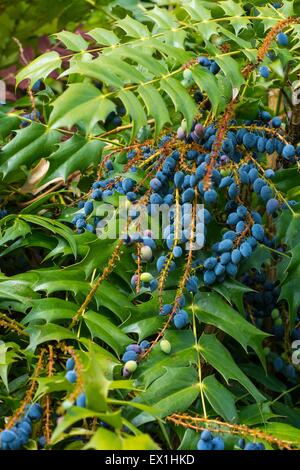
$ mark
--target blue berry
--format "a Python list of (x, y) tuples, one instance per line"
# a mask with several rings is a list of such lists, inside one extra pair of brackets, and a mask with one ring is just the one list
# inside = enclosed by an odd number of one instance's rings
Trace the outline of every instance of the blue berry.
[(136, 351), (131, 350), (127, 351), (123, 354), (122, 359), (123, 362), (126, 362), (131, 360), (135, 361), (137, 357), (137, 353), (135, 352)]
[(180, 313), (174, 315), (173, 320), (174, 324), (177, 329), (181, 329), (186, 326), (187, 322), (186, 323), (186, 319), (184, 315)]
[(166, 304), (164, 305), (163, 306), (161, 312), (160, 310), (160, 315), (167, 315), (171, 314), (172, 310), (172, 308), (173, 308), (171, 304)]
[(71, 370), (67, 371), (67, 372), (65, 376), (68, 381), (73, 384), (77, 381), (77, 374), (75, 370)]
[(28, 410), (27, 415), (31, 420), (36, 421), (40, 420), (42, 416), (43, 412), (42, 407), (37, 403), (35, 403), (31, 405)]
[(92, 213), (93, 211), (93, 205), (92, 201), (87, 201), (84, 205), (84, 211), (86, 215), (88, 215)]
[(186, 288), (188, 292), (197, 293), (198, 289), (199, 281), (197, 277), (196, 276), (192, 276), (187, 280), (186, 284)]
[(210, 257), (206, 259), (204, 263), (204, 268), (210, 270), (211, 270), (215, 267), (217, 263), (217, 259), (214, 257)]
[(263, 241), (264, 237), (264, 231), (263, 227), (259, 224), (254, 224), (251, 229), (251, 232), (254, 238), (259, 241)]
[(211, 442), (212, 442), (212, 450), (216, 450), (220, 451), (225, 449), (225, 445), (224, 441), (221, 437), (217, 436), (218, 437), (214, 437)]
[(86, 407), (86, 397), (85, 393), (81, 392), (83, 393), (80, 393), (76, 399), (76, 406), (84, 408)]
[(208, 270), (204, 272), (204, 282), (205, 284), (210, 285), (214, 283), (216, 279), (216, 275), (215, 275), (214, 271)]
[(282, 156), (286, 159), (288, 160), (294, 157), (296, 152), (295, 151), (295, 147), (293, 146), (294, 145), (289, 144), (285, 145), (282, 152)]
[(259, 71), (260, 75), (264, 78), (268, 78), (270, 74), (270, 71), (268, 67), (266, 66), (261, 66), (259, 69)]
[(193, 200), (195, 196), (195, 191), (191, 188), (187, 188), (182, 195), (182, 202), (185, 203), (193, 201)]
[(211, 203), (215, 203), (217, 199), (217, 195), (216, 191), (212, 189), (204, 192), (204, 198), (205, 202), (211, 204)]
[(278, 44), (284, 47), (288, 46), (289, 42), (288, 37), (285, 33), (281, 32), (277, 35), (277, 40)]
[(150, 345), (149, 341), (145, 340), (143, 340), (140, 344), (141, 349), (145, 350), (149, 348), (150, 346)]
[(246, 241), (242, 243), (240, 247), (240, 251), (242, 255), (242, 256), (246, 258), (251, 256), (252, 252), (252, 248), (250, 244)]
[(278, 128), (281, 126), (282, 122), (280, 118), (281, 117), (274, 117), (271, 122), (273, 127)]
[(226, 240), (221, 241), (218, 246), (218, 251), (221, 253), (223, 253), (231, 250), (233, 246), (233, 241), (229, 239), (224, 239)]
[(200, 439), (197, 444), (197, 449), (200, 451), (208, 451), (212, 450), (213, 447), (212, 442), (208, 441), (203, 441), (205, 440)]
[(211, 432), (207, 430), (203, 430), (205, 431), (202, 431), (201, 436), (200, 435), (201, 440), (206, 441), (206, 442), (212, 440), (213, 437)]
[(66, 362), (66, 369), (67, 371), (72, 370), (73, 370), (75, 366), (75, 362), (73, 358), (71, 357), (72, 358), (68, 358)]
[(238, 249), (234, 249), (231, 254), (231, 259), (232, 263), (237, 264), (240, 262), (242, 256), (240, 250)]
[(266, 185), (262, 187), (260, 193), (260, 197), (266, 202), (270, 199), (271, 199), (273, 195), (273, 191), (272, 190), (269, 186)]

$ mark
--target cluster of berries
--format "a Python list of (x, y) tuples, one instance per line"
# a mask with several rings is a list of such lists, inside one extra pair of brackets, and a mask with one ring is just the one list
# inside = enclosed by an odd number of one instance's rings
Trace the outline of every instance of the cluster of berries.
[(42, 407), (37, 403), (30, 405), (26, 405), (23, 416), (19, 418), (15, 425), (9, 429), (5, 430), (0, 433), (0, 450), (18, 450), (27, 444), (32, 434), (33, 429), (33, 423), (39, 421), (42, 417), (43, 412)]
[[(71, 356), (66, 362), (66, 371), (67, 371), (65, 375), (66, 378), (70, 383), (75, 384), (77, 380), (77, 374), (75, 370), (75, 362), (73, 358)], [(76, 401), (76, 406), (84, 408), (86, 407), (86, 396), (84, 392), (82, 392), (77, 396)]]
[[(277, 44), (283, 47), (287, 47), (289, 45), (289, 41), (288, 37), (285, 33), (281, 32), (277, 35)], [(266, 79), (269, 78), (271, 72), (270, 71), (269, 67), (265, 65), (263, 65), (259, 67), (259, 72), (261, 76), (262, 77)]]
[[(197, 449), (201, 451), (212, 451), (225, 450), (225, 444), (223, 439), (219, 436), (214, 437), (212, 433), (208, 430), (204, 430), (201, 434), (199, 440), (197, 444)], [(238, 442), (239, 449), (246, 450), (265, 450), (264, 444), (251, 442), (246, 443), (245, 439), (241, 438)]]

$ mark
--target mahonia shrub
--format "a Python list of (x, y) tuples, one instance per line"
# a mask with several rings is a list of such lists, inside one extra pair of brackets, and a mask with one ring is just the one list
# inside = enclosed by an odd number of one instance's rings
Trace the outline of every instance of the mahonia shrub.
[[(0, 313), (1, 343), (0, 380), (0, 447), (4, 450), (33, 449), (117, 449), (240, 450), (290, 450), (300, 448), (300, 413), (298, 408), (300, 319), (299, 278), (300, 208), (298, 162), (300, 155), (300, 94), (298, 90), (300, 23), (296, 2), (208, 2), (186, 0), (172, 3), (172, 8), (136, 2), (134, 8), (110, 7), (79, 33), (64, 30), (55, 34), (52, 47), (18, 72), (15, 83), (23, 91), (16, 100), (0, 107), (1, 238)], [(168, 213), (168, 223), (162, 224), (160, 207)], [(158, 221), (157, 234), (150, 224)]]

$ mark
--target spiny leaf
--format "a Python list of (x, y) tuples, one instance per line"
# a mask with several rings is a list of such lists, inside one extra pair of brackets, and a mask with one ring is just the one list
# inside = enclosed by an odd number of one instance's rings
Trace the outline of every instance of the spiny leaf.
[(212, 365), (224, 378), (228, 382), (230, 378), (238, 381), (253, 397), (257, 402), (263, 401), (265, 398), (236, 364), (228, 350), (224, 347), (214, 335), (203, 334), (200, 339), (199, 344), (200, 348), (200, 352), (208, 363)]
[(85, 127), (87, 133), (91, 132), (97, 121), (104, 121), (109, 113), (115, 110), (115, 104), (111, 101), (105, 98), (101, 92), (93, 85), (86, 83), (79, 83), (75, 84), (71, 84), (68, 88), (53, 104), (53, 109), (49, 118), (49, 126), (52, 128), (66, 127), (70, 129), (75, 123), (78, 124), (82, 123)]
[(63, 42), (69, 50), (78, 52), (86, 50), (88, 46), (88, 42), (79, 34), (76, 34), (69, 31), (61, 31), (60, 33), (56, 33), (55, 35), (58, 39), (59, 40)]
[(41, 55), (30, 63), (17, 74), (16, 79), (16, 83), (17, 85), (22, 81), (26, 79), (30, 80), (31, 84), (34, 84), (37, 80), (41, 79), (45, 79), (51, 72), (55, 70), (61, 66), (61, 59), (59, 55), (56, 51), (51, 51)]

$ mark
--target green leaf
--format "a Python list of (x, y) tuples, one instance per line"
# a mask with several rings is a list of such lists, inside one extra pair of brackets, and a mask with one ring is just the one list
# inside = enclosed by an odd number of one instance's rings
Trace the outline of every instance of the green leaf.
[(226, 300), (226, 301), (232, 305), (234, 305), (238, 308), (239, 312), (243, 314), (244, 312), (243, 298), (245, 293), (249, 292), (254, 290), (234, 280), (229, 281), (225, 281), (213, 287), (214, 290), (222, 295)]
[(213, 366), (224, 378), (227, 382), (231, 379), (238, 381), (240, 384), (244, 386), (257, 402), (264, 401), (265, 398), (236, 364), (228, 350), (222, 345), (214, 335), (203, 334), (201, 337), (199, 342), (200, 352), (207, 362)]
[(17, 360), (19, 347), (17, 344), (10, 342), (6, 343), (0, 340), (0, 376), (6, 388), (7, 392), (9, 392), (8, 375), (9, 370), (12, 364)]
[(109, 113), (115, 110), (115, 104), (111, 101), (105, 98), (103, 94), (93, 85), (86, 83), (78, 83), (69, 85), (68, 89), (59, 97), (54, 102), (52, 111), (49, 118), (49, 126), (52, 128), (66, 127), (70, 129), (75, 123), (78, 124), (83, 123), (87, 133), (91, 132), (93, 128), (98, 121), (104, 121)]
[(250, 257), (242, 261), (239, 267), (239, 272), (242, 273), (251, 269), (255, 269), (260, 270), (262, 265), (267, 262), (271, 260), (272, 258), (270, 250), (264, 245), (258, 245)]
[(100, 44), (104, 45), (109, 46), (115, 45), (119, 43), (119, 39), (118, 38), (113, 31), (108, 30), (103, 28), (96, 28), (88, 32), (88, 35), (92, 37), (94, 40)]
[[(149, 435), (145, 434), (140, 434), (136, 436), (129, 436), (124, 438), (104, 428), (99, 428), (95, 433), (89, 442), (83, 449), (108, 450), (155, 450), (159, 448)], [(109, 464), (109, 459), (112, 459), (112, 457), (108, 457), (107, 463)]]
[(18, 218), (14, 220), (13, 225), (4, 230), (4, 233), (0, 240), (0, 246), (4, 245), (8, 242), (16, 239), (20, 237), (24, 237), (29, 233), (31, 232), (30, 226), (28, 224)]
[(264, 423), (272, 418), (278, 417), (271, 411), (269, 403), (254, 403), (256, 404), (247, 405), (246, 407), (242, 408), (239, 414), (240, 422), (248, 426), (252, 426)]
[(59, 221), (36, 215), (24, 214), (19, 214), (19, 218), (29, 223), (37, 225), (43, 227), (51, 232), (59, 235), (66, 240), (69, 244), (72, 250), (74, 256), (76, 259), (77, 249), (74, 233), (65, 225), (60, 222)]
[(191, 330), (175, 331), (168, 330), (165, 334), (165, 338), (171, 343), (172, 347), (171, 354), (167, 355), (162, 352), (159, 343), (155, 346), (146, 361), (142, 361), (135, 373), (135, 377), (138, 379), (138, 383), (142, 383), (143, 385), (148, 386), (163, 374), (167, 368), (186, 367), (193, 363), (197, 363), (197, 356), (194, 344), (194, 338)]
[(213, 325), (230, 335), (238, 342), (239, 342), (246, 351), (249, 346), (254, 350), (261, 360), (262, 364), (265, 364), (265, 356), (263, 352), (262, 341), (268, 335), (258, 329), (247, 321), (235, 310), (222, 299), (218, 294), (214, 293), (203, 292), (196, 296), (193, 308), (199, 321)]
[(190, 129), (192, 124), (193, 119), (197, 111), (196, 105), (194, 101), (180, 82), (175, 79), (171, 77), (160, 80), (160, 85), (162, 89), (168, 94), (171, 99), (173, 103), (176, 110), (177, 111), (181, 112), (186, 120), (188, 129)]
[(234, 18), (230, 18), (230, 23), (234, 28), (237, 37), (240, 31), (240, 30), (246, 28), (249, 22), (250, 21), (246, 18), (242, 18), (245, 13), (243, 9), (240, 4), (232, 0), (225, 0), (227, 1), (222, 1), (219, 5), (224, 11), (227, 16), (233, 17)]
[(50, 165), (46, 175), (39, 184), (41, 185), (56, 179), (61, 179), (65, 182), (70, 174), (78, 170), (83, 171), (91, 165), (95, 165), (99, 163), (99, 158), (105, 145), (105, 143), (98, 140), (89, 140), (76, 134), (63, 143), (59, 144), (59, 148), (48, 157)]
[(130, 339), (116, 326), (108, 320), (105, 316), (98, 313), (91, 311), (87, 311), (83, 317), (85, 322), (91, 333), (92, 337), (99, 338), (112, 348), (117, 354), (121, 354), (125, 349), (127, 345), (131, 343)]
[(207, 376), (202, 382), (204, 395), (207, 399), (215, 412), (223, 418), (227, 422), (235, 422), (238, 416), (233, 394), (228, 390), (216, 379), (214, 375)]
[(131, 60), (141, 66), (147, 70), (155, 76), (158, 76), (167, 73), (167, 69), (165, 65), (154, 58), (153, 58), (151, 54), (153, 52), (146, 50), (140, 50), (141, 48), (137, 46), (133, 47), (126, 45), (122, 45), (121, 47), (115, 48), (108, 48), (103, 51), (103, 54), (108, 55), (112, 57), (118, 57), (120, 56)]
[(88, 42), (79, 34), (76, 34), (69, 31), (61, 31), (60, 33), (56, 33), (55, 35), (59, 41), (62, 41), (69, 50), (78, 52), (86, 50), (88, 46)]
[(282, 239), (288, 246), (288, 248), (293, 248), (300, 243), (300, 205), (298, 204), (297, 206), (293, 206), (293, 213), (288, 209), (286, 209), (278, 216), (276, 221), (277, 235), (278, 239)]
[(58, 425), (54, 430), (52, 435), (51, 442), (54, 444), (68, 428), (77, 422), (86, 419), (95, 417), (116, 428), (121, 428), (122, 424), (121, 415), (120, 411), (114, 412), (102, 413), (96, 412), (92, 410), (81, 408), (74, 406), (68, 410)]
[[(199, 387), (196, 382), (196, 373), (194, 368), (190, 366), (191, 367), (168, 367), (163, 371), (164, 373), (153, 382), (151, 384), (145, 392), (141, 393), (135, 401), (150, 405), (154, 403), (157, 410), (157, 416), (162, 418), (175, 412), (186, 411), (191, 404), (195, 401), (200, 392)], [(147, 422), (155, 420), (155, 417), (146, 412), (143, 412), (136, 416), (132, 421), (133, 424), (138, 427)]]
[(201, 0), (193, 0), (190, 2), (184, 2), (183, 7), (188, 13), (191, 17), (194, 20), (198, 23), (197, 28), (199, 34), (203, 37), (205, 41), (209, 41), (210, 37), (214, 34), (217, 34), (218, 29), (218, 25), (213, 22), (208, 22), (212, 17), (211, 8), (206, 8)]
[(20, 302), (22, 308), (21, 311), (26, 311), (31, 304), (32, 299), (35, 299), (39, 297), (39, 295), (35, 293), (31, 287), (31, 283), (29, 282), (17, 279), (7, 278), (3, 276), (0, 279), (0, 298), (5, 299), (5, 301), (16, 300), (14, 301)]
[[(36, 160), (48, 156), (53, 150), (54, 146), (62, 137), (61, 133), (54, 130), (50, 130), (41, 124), (34, 122), (29, 126), (19, 130), (16, 132), (16, 136), (6, 145), (2, 149), (0, 156), (0, 171), (4, 177), (14, 172), (24, 165), (28, 167)], [(19, 177), (17, 174), (11, 178), (15, 181)]]
[(37, 379), (38, 387), (34, 397), (35, 401), (39, 400), (45, 395), (51, 393), (64, 391), (63, 392), (71, 393), (73, 389), (73, 385), (64, 377), (66, 376), (59, 374), (61, 375), (56, 375), (49, 377), (38, 377)]
[(105, 376), (105, 369), (101, 363), (99, 363), (98, 351), (91, 346), (87, 353), (81, 353), (80, 356), (83, 364), (82, 373), (84, 388), (87, 400), (87, 407), (98, 412), (104, 412), (108, 411), (107, 397), (110, 383)]
[(123, 19), (118, 21), (117, 24), (119, 27), (125, 31), (127, 35), (133, 38), (146, 38), (149, 36), (149, 32), (147, 27), (140, 22), (135, 20), (129, 16), (127, 16)]
[(169, 30), (176, 27), (178, 24), (176, 17), (172, 14), (168, 10), (160, 8), (156, 5), (153, 9), (149, 10), (147, 10), (147, 20), (151, 19), (155, 25), (159, 27), (162, 30)]
[(3, 139), (9, 135), (11, 131), (17, 128), (18, 128), (19, 124), (20, 124), (20, 120), (18, 117), (0, 112), (0, 138)]
[(208, 71), (204, 67), (196, 66), (191, 68), (192, 75), (195, 82), (198, 86), (201, 91), (207, 94), (208, 97), (212, 104), (212, 108), (215, 115), (222, 107), (222, 99), (219, 87), (215, 76)]
[[(123, 81), (117, 76), (104, 66), (104, 61), (95, 59), (89, 62), (82, 62), (78, 61), (70, 66), (71, 67), (61, 74), (60, 77), (62, 77), (73, 74), (79, 74), (85, 77), (90, 77), (105, 83), (106, 84), (118, 88), (118, 89), (123, 87)], [(105, 99), (104, 94), (102, 99)], [(98, 93), (100, 93), (97, 88)], [(83, 83), (80, 84), (83, 85)], [(92, 85), (89, 86), (92, 87)]]
[(49, 323), (44, 325), (33, 325), (26, 328), (25, 330), (30, 336), (30, 343), (27, 349), (33, 352), (35, 351), (36, 347), (40, 344), (51, 341), (56, 341), (58, 342), (64, 339), (75, 339), (77, 335), (70, 330), (61, 326), (54, 324)]
[(59, 321), (63, 321), (72, 319), (76, 312), (78, 308), (78, 306), (71, 302), (56, 298), (41, 298), (43, 299), (33, 300), (32, 303), (32, 308), (31, 310), (22, 321), (23, 324), (31, 324), (44, 322), (47, 323), (55, 323)]
[(61, 59), (57, 51), (51, 51), (41, 55), (30, 63), (17, 74), (16, 79), (16, 83), (18, 86), (20, 82), (26, 79), (30, 79), (32, 85), (38, 80), (41, 79), (45, 79), (51, 72), (55, 70), (61, 66)]
[(281, 287), (280, 298), (278, 300), (283, 299), (287, 300), (289, 307), (290, 318), (289, 320), (291, 325), (294, 324), (298, 311), (300, 303), (300, 293), (298, 288), (299, 284), (299, 278), (300, 280), (299, 274), (296, 278), (285, 281)]
[(156, 89), (151, 85), (140, 85), (137, 91), (141, 97), (145, 104), (147, 108), (148, 114), (154, 117), (155, 123), (155, 138), (157, 138), (165, 123), (170, 122), (170, 118), (168, 110), (164, 101)]
[(270, 422), (272, 423), (266, 423), (262, 430), (267, 433), (279, 439), (295, 444), (299, 445), (300, 443), (300, 430), (294, 427), (284, 423), (274, 422)]
[(123, 103), (126, 109), (127, 113), (131, 116), (133, 124), (132, 132), (131, 136), (133, 140), (140, 128), (144, 127), (147, 123), (147, 118), (143, 108), (137, 97), (130, 91), (126, 90), (121, 90), (118, 94), (118, 96)]
[(215, 60), (218, 64), (223, 72), (227, 80), (229, 80), (231, 84), (233, 89), (238, 90), (239, 90), (242, 85), (245, 81), (242, 75), (240, 70), (240, 66), (236, 60), (229, 56), (225, 56), (227, 57), (216, 57)]

